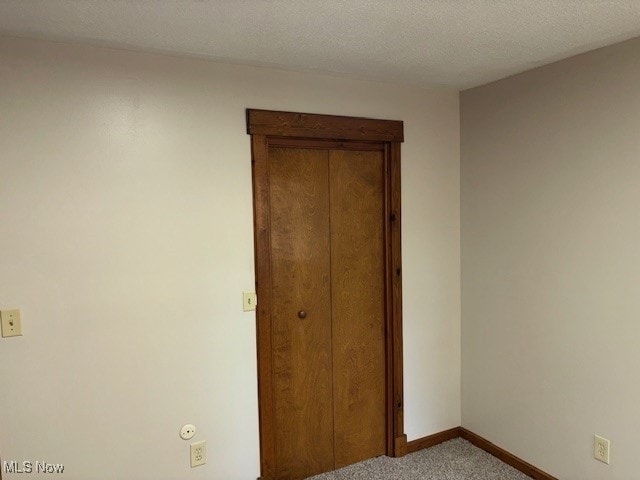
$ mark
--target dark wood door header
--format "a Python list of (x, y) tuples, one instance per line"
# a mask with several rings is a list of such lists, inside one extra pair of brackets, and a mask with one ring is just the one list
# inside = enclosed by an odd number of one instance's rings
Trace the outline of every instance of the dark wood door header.
[(326, 115), (247, 109), (247, 134), (303, 138), (317, 138), (339, 140), (388, 142), (400, 142), (404, 141), (403, 132), (403, 122), (399, 121)]

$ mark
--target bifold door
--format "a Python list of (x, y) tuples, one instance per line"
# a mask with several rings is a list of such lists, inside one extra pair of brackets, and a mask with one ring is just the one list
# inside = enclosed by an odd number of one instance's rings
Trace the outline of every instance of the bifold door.
[(384, 211), (384, 164), (382, 151), (329, 150), (279, 147), (268, 151), (271, 231), (272, 311), (272, 357), (274, 388), (277, 478), (299, 478), (330, 470), (385, 453), (386, 414), (385, 410)]
[(403, 135), (403, 122), (256, 110), (247, 110), (247, 127), (252, 139), (256, 257), (258, 371), (260, 420), (261, 474), (263, 480), (298, 480), (383, 454), (401, 457), (407, 449), (403, 428), (400, 220), (400, 145)]

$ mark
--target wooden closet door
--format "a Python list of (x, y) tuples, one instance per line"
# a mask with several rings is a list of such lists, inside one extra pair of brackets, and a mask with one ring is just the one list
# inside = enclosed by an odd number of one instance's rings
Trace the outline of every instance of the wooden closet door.
[(329, 155), (331, 226), (331, 303), (332, 321), (334, 413), (335, 430), (334, 447), (336, 468), (384, 454), (386, 450), (385, 303), (384, 232), (384, 159), (381, 151), (362, 151), (330, 150)]
[[(247, 131), (251, 136), (256, 261), (258, 378), (261, 476), (267, 480), (296, 480), (382, 454), (404, 456), (407, 446), (403, 422), (401, 228), (400, 173), (400, 146), (403, 139), (403, 122), (397, 121), (251, 109), (247, 109)], [(306, 319), (298, 318), (298, 311), (306, 310)]]
[(330, 266), (330, 222), (328, 170), (328, 151), (322, 150), (271, 147), (268, 154), (270, 208), (271, 224), (270, 229), (272, 288), (272, 367), (275, 425), (275, 459), (276, 479), (298, 479), (334, 469), (334, 440), (332, 365)]

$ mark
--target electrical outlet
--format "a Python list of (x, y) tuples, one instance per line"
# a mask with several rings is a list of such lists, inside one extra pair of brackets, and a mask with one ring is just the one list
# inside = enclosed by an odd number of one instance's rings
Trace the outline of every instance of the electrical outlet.
[(0, 312), (1, 322), (2, 337), (22, 336), (22, 330), (21, 317), (20, 310), (4, 310)]
[(200, 441), (190, 444), (190, 455), (191, 461), (190, 463), (192, 468), (198, 466), (206, 464), (206, 441)]
[(595, 434), (594, 439), (594, 458), (598, 460), (607, 464), (610, 464), (610, 441)]

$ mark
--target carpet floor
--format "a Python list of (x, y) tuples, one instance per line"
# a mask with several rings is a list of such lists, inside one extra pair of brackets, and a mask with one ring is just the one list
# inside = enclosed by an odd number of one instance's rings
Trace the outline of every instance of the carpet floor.
[(529, 477), (461, 438), (457, 438), (429, 448), (398, 458), (391, 458), (383, 456), (372, 459), (334, 471), (311, 477), (306, 480), (531, 480)]

